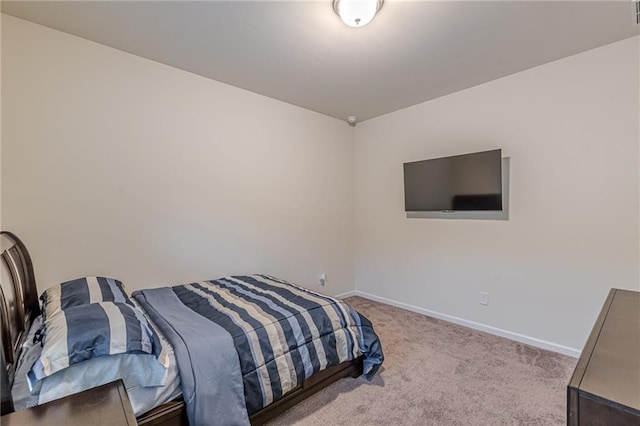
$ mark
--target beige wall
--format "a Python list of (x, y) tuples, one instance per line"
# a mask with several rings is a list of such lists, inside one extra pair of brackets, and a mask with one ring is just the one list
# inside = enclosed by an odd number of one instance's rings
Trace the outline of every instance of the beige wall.
[(2, 131), (2, 206), (3, 226), (21, 236), (33, 254), (39, 288), (84, 274), (103, 274), (123, 279), (131, 289), (215, 278), (228, 274), (267, 273), (317, 288), (317, 274), (327, 273), (326, 292), (334, 294), (353, 290), (353, 130), (340, 121), (2, 14), (2, 117), (5, 125)]
[[(314, 287), (318, 272), (327, 273), (327, 293), (336, 294), (356, 289), (369, 295), (514, 336), (536, 339), (558, 349), (580, 349), (609, 287), (640, 288), (640, 201), (639, 38), (623, 41), (365, 122), (352, 129), (340, 121), (4, 15), (2, 19), (2, 227), (20, 234), (32, 251), (40, 288), (82, 274), (104, 274), (122, 278), (133, 288), (170, 284), (236, 273), (267, 272)], [(402, 162), (501, 147), (510, 158), (511, 211), (509, 221), (406, 219), (403, 211)], [(479, 291), (489, 292), (489, 307), (479, 306)]]
[(4, 229), (2, 225), (2, 214), (1, 216), (2, 208), (1, 183), (1, 164), (2, 130), (2, 101), (1, 103), (2, 95), (2, 21), (0, 18), (0, 230)]
[[(356, 257), (356, 289), (367, 294), (460, 319), (464, 322), (531, 337), (569, 353), (583, 345), (610, 287), (639, 289), (639, 110), (638, 95), (640, 38), (636, 37), (565, 59), (361, 123), (355, 131)], [(402, 163), (406, 162), (502, 147), (504, 156), (510, 156), (510, 217), (509, 221), (421, 219), (407, 219), (404, 212)], [(489, 307), (479, 305), (480, 292), (489, 292)]]

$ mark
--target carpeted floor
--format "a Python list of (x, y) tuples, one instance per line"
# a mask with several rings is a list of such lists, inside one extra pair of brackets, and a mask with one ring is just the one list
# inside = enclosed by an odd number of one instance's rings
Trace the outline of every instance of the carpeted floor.
[(363, 379), (347, 378), (339, 381), (289, 410), (269, 424), (274, 425), (317, 425), (322, 426), (345, 425), (490, 425), (530, 425), (541, 426), (566, 424), (566, 387), (577, 359), (561, 355), (358, 297), (346, 299), (355, 308), (372, 321), (383, 345), (385, 361), (381, 370), (371, 383)]

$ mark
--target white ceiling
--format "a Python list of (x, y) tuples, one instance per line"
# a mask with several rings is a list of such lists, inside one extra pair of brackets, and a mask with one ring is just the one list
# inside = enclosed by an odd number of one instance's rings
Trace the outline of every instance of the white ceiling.
[(571, 1), (565, 2), (517, 1), (487, 2), (386, 0), (383, 7), (371, 24), (362, 28), (347, 28), (333, 12), (331, 0), (318, 1), (215, 1), (201, 2), (179, 1), (74, 1), (68, 2), (2, 1), (2, 12), (91, 40), (150, 59), (331, 116), (342, 119), (349, 115), (357, 115), (361, 121), (638, 34), (640, 27), (633, 22), (631, 1)]

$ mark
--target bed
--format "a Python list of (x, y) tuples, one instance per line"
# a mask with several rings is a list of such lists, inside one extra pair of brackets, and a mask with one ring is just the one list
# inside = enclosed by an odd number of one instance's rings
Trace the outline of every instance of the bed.
[[(153, 387), (145, 387), (129, 395), (133, 402), (139, 393), (143, 402), (136, 406), (137, 422), (142, 425), (170, 425), (207, 424), (214, 417), (219, 424), (262, 424), (334, 382), (347, 376), (371, 378), (383, 361), (382, 349), (371, 324), (345, 303), (267, 275), (231, 277), (158, 289), (135, 291), (127, 306), (118, 302), (119, 307), (143, 311), (141, 321), (148, 324), (156, 343), (142, 355), (109, 355), (75, 364), (40, 381), (40, 404), (47, 382), (70, 371), (66, 378), (83, 376), (82, 367), (98, 361), (112, 371), (114, 365), (134, 366), (139, 371), (152, 371), (139, 366), (140, 359), (164, 360), (162, 372)], [(2, 232), (2, 268), (0, 304), (2, 351), (2, 414), (10, 412), (21, 403), (11, 391), (24, 377), (25, 368), (33, 364), (27, 376), (43, 369), (35, 369), (47, 348), (37, 344), (43, 319), (48, 324), (46, 341), (54, 341), (54, 326), (48, 323), (61, 316), (49, 313), (51, 303), (41, 312), (31, 259), (22, 241), (12, 233)], [(63, 386), (58, 383), (52, 386), (54, 393)], [(150, 372), (144, 380), (151, 380), (155, 373)], [(293, 314), (292, 305), (300, 309)]]

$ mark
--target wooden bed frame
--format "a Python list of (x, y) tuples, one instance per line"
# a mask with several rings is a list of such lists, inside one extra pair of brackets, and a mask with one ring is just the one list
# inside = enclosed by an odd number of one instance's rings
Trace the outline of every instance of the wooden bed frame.
[[(0, 283), (0, 338), (2, 349), (0, 357), (1, 366), (1, 414), (6, 414), (14, 411), (11, 395), (15, 365), (20, 355), (20, 351), (33, 320), (40, 315), (40, 309), (32, 261), (26, 247), (18, 237), (7, 231), (0, 233), (2, 252)], [(278, 400), (249, 417), (252, 425), (261, 425), (279, 415), (296, 404), (340, 379), (348, 376), (357, 377), (362, 374), (362, 357), (328, 368), (312, 376)], [(137, 418), (138, 424), (147, 426), (156, 425), (189, 425), (183, 400), (176, 400), (159, 406)]]

